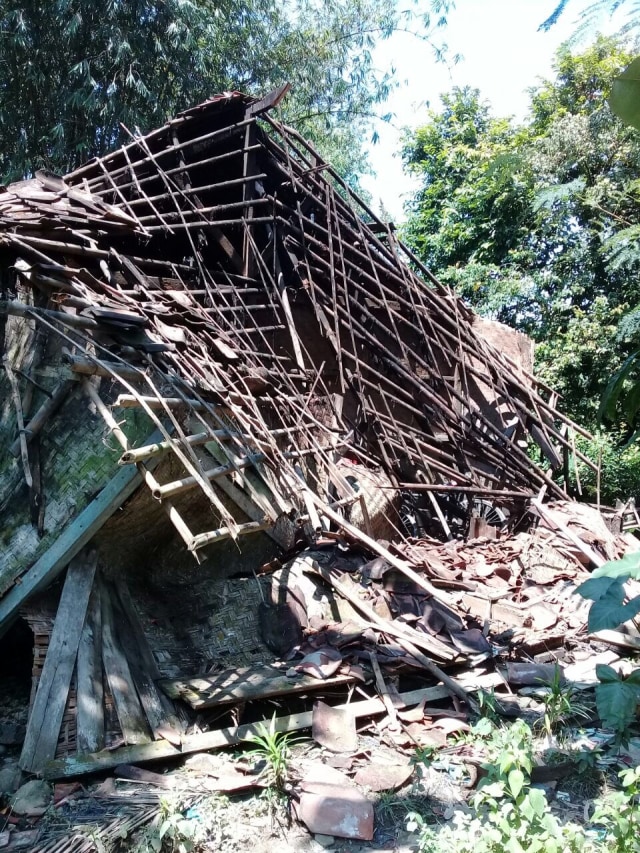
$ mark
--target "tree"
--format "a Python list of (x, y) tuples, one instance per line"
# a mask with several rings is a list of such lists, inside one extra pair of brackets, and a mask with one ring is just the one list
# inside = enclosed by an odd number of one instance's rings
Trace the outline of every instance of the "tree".
[(355, 142), (394, 84), (391, 73), (376, 73), (371, 52), (377, 40), (391, 34), (396, 28), (414, 26), (419, 37), (430, 40), (445, 18), (449, 0), (431, 0), (426, 16), (408, 15), (382, 0), (293, 0), (285, 5), (266, 0), (132, 0), (0, 0), (0, 175), (5, 181), (22, 177), (43, 166), (59, 171), (67, 171), (91, 156), (103, 154), (123, 140), (127, 129), (147, 131), (179, 111), (217, 92), (236, 89), (259, 95), (289, 80), (294, 88), (284, 107), (284, 117), (305, 133), (311, 133), (320, 144), (328, 141), (334, 128), (342, 128), (333, 150), (344, 159), (362, 150)]
[[(581, 18), (574, 37), (578, 39), (588, 33), (596, 33), (602, 26), (603, 22), (610, 18), (620, 10), (626, 14), (626, 20), (622, 28), (622, 33), (627, 33), (636, 28), (640, 19), (640, 3), (636, 0), (594, 0), (586, 9), (581, 10)], [(548, 18), (543, 21), (539, 28), (540, 30), (547, 31), (554, 26), (571, 5), (571, 0), (560, 0), (556, 4)]]
[(532, 91), (530, 118), (521, 127), (492, 117), (476, 91), (458, 90), (443, 99), (443, 108), (405, 142), (405, 160), (423, 183), (411, 206), (406, 236), (423, 261), (480, 311), (528, 332), (537, 342), (538, 373), (562, 393), (566, 410), (588, 427), (596, 428), (600, 396), (609, 378), (639, 342), (633, 333), (618, 340), (618, 323), (630, 306), (637, 303), (635, 279), (640, 263), (637, 224), (640, 220), (640, 136), (613, 116), (605, 101), (613, 80), (628, 64), (632, 55), (620, 40), (600, 38), (579, 55), (564, 47), (556, 57), (555, 76)]

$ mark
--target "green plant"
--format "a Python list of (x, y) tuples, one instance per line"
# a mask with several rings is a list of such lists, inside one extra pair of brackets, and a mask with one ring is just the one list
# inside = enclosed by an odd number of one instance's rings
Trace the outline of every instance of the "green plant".
[(133, 853), (185, 853), (205, 849), (218, 849), (225, 835), (227, 821), (225, 814), (229, 801), (224, 795), (218, 795), (187, 803), (177, 798), (163, 798), (160, 802), (160, 810), (151, 823), (135, 835), (132, 845), (125, 848)]
[[(640, 611), (640, 595), (628, 600), (624, 585), (631, 579), (640, 579), (640, 552), (633, 552), (619, 560), (608, 561), (594, 571), (589, 579), (579, 586), (576, 591), (582, 596), (592, 601), (588, 618), (589, 632), (614, 629), (627, 620), (634, 619)], [(640, 696), (640, 669), (633, 670), (626, 678), (607, 665), (600, 664), (595, 668), (599, 683), (596, 687), (596, 700), (599, 716), (604, 726), (614, 731), (617, 744), (624, 744), (628, 738), (629, 727), (635, 718), (637, 706)]]
[(500, 704), (493, 689), (486, 690), (480, 689), (476, 693), (479, 711), (479, 718), (488, 720), (492, 723), (498, 723), (500, 719), (500, 712), (499, 714)]
[(276, 718), (274, 714), (268, 726), (261, 722), (256, 728), (256, 732), (249, 735), (246, 739), (255, 745), (247, 754), (253, 756), (259, 757), (265, 760), (267, 764), (267, 779), (269, 787), (275, 789), (276, 792), (284, 792), (288, 778), (292, 744), (302, 739), (295, 738), (289, 733), (276, 731)]
[(640, 810), (638, 802), (640, 795), (640, 767), (622, 771), (619, 775), (624, 790), (609, 793), (598, 801), (592, 818), (592, 824), (601, 825), (605, 830), (609, 849), (613, 853), (638, 853), (640, 849)]
[(610, 729), (615, 733), (615, 745), (624, 745), (629, 739), (629, 728), (636, 717), (637, 707), (640, 696), (640, 669), (633, 670), (626, 678), (608, 665), (598, 664), (596, 668), (596, 673), (599, 683), (596, 687), (596, 701), (599, 716), (604, 727)]
[(544, 707), (544, 712), (542, 720), (542, 728), (549, 739), (556, 734), (569, 723), (578, 719), (589, 719), (589, 709), (578, 697), (578, 693), (572, 685), (563, 683), (562, 673), (559, 666), (555, 666), (553, 678), (546, 685), (547, 689), (541, 699)]
[(590, 632), (615, 629), (621, 624), (635, 617), (640, 611), (640, 595), (628, 601), (624, 587), (629, 578), (640, 579), (640, 552), (633, 552), (618, 560), (608, 561), (592, 572), (591, 577), (575, 589), (577, 593), (593, 602), (589, 611), (588, 626)]
[(533, 733), (525, 721), (519, 720), (506, 728), (494, 728), (485, 739), (484, 745), (487, 760), (483, 765), (486, 774), (472, 800), (473, 813), (459, 812), (450, 825), (437, 829), (427, 825), (420, 815), (410, 814), (408, 828), (419, 832), (419, 853), (439, 853), (443, 850), (454, 850), (458, 853), (524, 853), (528, 851), (550, 853), (575, 853), (594, 849), (580, 828), (572, 824), (561, 825), (551, 813), (544, 791), (531, 787), (530, 777), (533, 760)]
[(134, 853), (178, 853), (188, 853), (195, 849), (198, 831), (197, 822), (185, 816), (185, 806), (177, 799), (167, 799), (163, 798), (160, 802), (160, 810), (149, 826), (145, 828), (138, 838), (133, 849)]

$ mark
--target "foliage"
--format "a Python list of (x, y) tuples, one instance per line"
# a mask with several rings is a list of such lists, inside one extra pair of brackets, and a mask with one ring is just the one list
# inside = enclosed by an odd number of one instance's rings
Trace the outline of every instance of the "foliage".
[(480, 718), (487, 721), (492, 724), (498, 723), (500, 719), (500, 703), (493, 689), (483, 690), (485, 689), (479, 689), (476, 694)]
[(408, 829), (419, 831), (419, 849), (421, 853), (435, 853), (448, 849), (463, 853), (524, 853), (528, 851), (547, 851), (565, 853), (587, 849), (584, 835), (580, 828), (571, 824), (562, 826), (550, 812), (544, 791), (531, 787), (530, 777), (533, 760), (532, 731), (523, 720), (518, 720), (506, 729), (491, 728), (485, 743), (488, 761), (483, 765), (486, 772), (472, 801), (474, 813), (458, 812), (451, 824), (437, 831), (427, 825), (419, 815), (409, 814)]
[[(632, 552), (618, 560), (608, 561), (593, 571), (590, 578), (577, 587), (576, 591), (582, 596), (592, 601), (588, 618), (588, 628), (590, 632), (615, 629), (621, 624), (636, 617), (640, 610), (640, 595), (628, 600), (624, 586), (630, 578), (640, 580), (640, 552)], [(598, 664), (595, 669), (599, 683), (596, 688), (596, 700), (599, 716), (604, 726), (614, 731), (617, 743), (624, 743), (628, 738), (628, 728), (635, 718), (640, 694), (640, 669), (633, 670), (626, 678), (608, 665)]]
[[(640, 446), (638, 442), (629, 443), (625, 441), (625, 434), (613, 430), (607, 433), (597, 429), (592, 440), (585, 439), (581, 436), (576, 436), (576, 447), (590, 459), (596, 461), (600, 460), (601, 467), (599, 500), (606, 505), (614, 505), (617, 497), (636, 495), (640, 481)], [(577, 468), (580, 482), (580, 488), (583, 499), (596, 501), (598, 494), (597, 474), (578, 459), (571, 463), (570, 474), (570, 482), (574, 494), (578, 494), (577, 481), (575, 473)]]
[(623, 744), (628, 741), (629, 733), (629, 727), (636, 717), (637, 704), (640, 699), (640, 669), (632, 671), (626, 678), (607, 665), (597, 664), (596, 673), (600, 683), (596, 686), (596, 701), (599, 715), (604, 727), (612, 730), (615, 734), (615, 740), (617, 744)]
[(413, 813), (408, 814), (408, 830), (418, 832), (418, 848), (421, 853), (440, 853), (445, 849), (458, 853), (521, 853), (525, 851), (549, 851), (559, 853), (640, 853), (640, 811), (637, 806), (640, 795), (640, 767), (624, 770), (619, 775), (623, 790), (608, 792), (594, 801), (594, 811), (588, 828), (569, 822), (562, 824), (552, 815), (544, 791), (530, 786), (531, 750), (531, 731), (524, 722), (518, 721), (506, 730), (495, 730), (489, 740), (495, 760), (487, 766), (489, 775), (483, 781), (472, 801), (473, 811), (458, 811), (449, 824), (439, 827), (427, 824), (423, 814)]
[(585, 719), (589, 718), (589, 712), (585, 704), (580, 700), (578, 692), (571, 684), (564, 683), (560, 667), (556, 664), (553, 677), (547, 685), (547, 689), (542, 697), (542, 702), (544, 709), (542, 724), (544, 731), (549, 739), (570, 723), (579, 719)]
[(611, 792), (598, 802), (591, 820), (595, 824), (603, 826), (609, 843), (608, 848), (614, 853), (638, 853), (640, 849), (640, 810), (638, 806), (638, 799), (640, 795), (640, 767), (622, 771), (619, 775), (624, 790)]
[(289, 80), (294, 88), (284, 105), (283, 118), (328, 147), (343, 166), (364, 166), (361, 143), (366, 126), (394, 84), (392, 71), (377, 71), (372, 54), (376, 43), (398, 29), (411, 29), (441, 58), (443, 49), (434, 40), (437, 29), (445, 23), (450, 0), (437, 0), (405, 10), (380, 0), (297, 0), (282, 5), (267, 0), (138, 0), (134, 2), (79, 0), (0, 0), (0, 61), (4, 70), (0, 97), (0, 176), (5, 180), (20, 178), (41, 167), (65, 172), (91, 156), (103, 154), (125, 139), (128, 129), (147, 131), (179, 111), (219, 92), (236, 89), (259, 95)]
[(138, 834), (131, 847), (132, 853), (186, 853), (203, 848), (204, 842), (211, 843), (219, 833), (219, 827), (223, 818), (222, 812), (228, 801), (223, 797), (213, 797), (190, 809), (178, 798), (171, 799), (163, 798), (160, 802), (160, 810), (149, 826)]
[(257, 733), (251, 733), (246, 739), (256, 745), (246, 754), (262, 758), (267, 762), (267, 773), (269, 786), (279, 792), (284, 792), (288, 779), (291, 754), (291, 746), (296, 740), (291, 733), (276, 731), (276, 718), (274, 713), (268, 727), (262, 722), (257, 728)]
[[(506, 323), (532, 336), (536, 343), (536, 372), (562, 395), (562, 408), (590, 429), (597, 428), (600, 397), (610, 377), (640, 345), (640, 315), (625, 322), (619, 335), (617, 326), (637, 301), (635, 275), (640, 265), (640, 136), (613, 116), (605, 101), (614, 81), (633, 58), (630, 48), (622, 40), (601, 37), (579, 54), (564, 46), (557, 54), (553, 77), (532, 89), (530, 115), (522, 125), (494, 117), (476, 89), (455, 89), (443, 98), (440, 110), (429, 113), (423, 126), (405, 139), (403, 154), (408, 168), (422, 183), (409, 207), (405, 236), (422, 261), (481, 313)], [(614, 442), (632, 435), (640, 392), (629, 398), (625, 389), (635, 377), (630, 370), (619, 382), (624, 387), (626, 410), (617, 405), (615, 426), (608, 420), (604, 428)], [(640, 470), (631, 457), (630, 467), (618, 478), (631, 495), (640, 487)]]
[(588, 619), (588, 628), (590, 632), (602, 630), (613, 630), (626, 621), (635, 617), (640, 611), (640, 595), (627, 602), (624, 584), (632, 577), (640, 580), (640, 551), (626, 555), (620, 560), (607, 562), (593, 572), (590, 578), (577, 587), (576, 591), (583, 597), (592, 601)]
[[(626, 18), (621, 29), (622, 33), (636, 30), (640, 17), (640, 2), (636, 0), (595, 0), (585, 8), (580, 10), (580, 21), (572, 40), (577, 40), (590, 33), (597, 32), (602, 28), (602, 24), (620, 10), (626, 13)], [(570, 0), (558, 0), (557, 4), (550, 15), (542, 23), (538, 29), (545, 31), (551, 29), (570, 6)]]

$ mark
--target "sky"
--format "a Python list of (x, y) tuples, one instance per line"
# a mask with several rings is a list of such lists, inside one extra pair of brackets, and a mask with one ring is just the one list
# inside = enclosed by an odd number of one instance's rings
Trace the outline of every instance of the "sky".
[[(392, 124), (378, 122), (376, 129), (380, 138), (378, 144), (370, 146), (370, 164), (376, 173), (375, 177), (365, 176), (361, 183), (371, 195), (374, 208), (380, 210), (380, 199), (393, 220), (397, 223), (403, 222), (403, 203), (415, 184), (403, 172), (399, 154), (402, 127), (414, 128), (425, 122), (427, 108), (438, 109), (440, 102), (439, 95), (455, 86), (470, 85), (480, 89), (482, 96), (491, 103), (495, 115), (524, 118), (528, 105), (527, 89), (535, 85), (538, 79), (552, 76), (553, 57), (559, 46), (574, 33), (580, 14), (593, 0), (572, 0), (558, 23), (547, 32), (539, 32), (538, 28), (556, 6), (556, 0), (456, 0), (456, 6), (441, 34), (451, 54), (460, 53), (464, 59), (449, 68), (435, 61), (428, 48), (414, 36), (401, 33), (380, 44), (375, 54), (376, 64), (381, 68), (395, 67), (401, 85), (392, 95), (383, 110), (393, 113)], [(611, 23), (607, 29), (613, 31), (616, 27)]]

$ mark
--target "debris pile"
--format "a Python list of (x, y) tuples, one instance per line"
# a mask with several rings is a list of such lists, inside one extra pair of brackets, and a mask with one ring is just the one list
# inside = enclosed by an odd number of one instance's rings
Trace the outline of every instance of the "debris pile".
[[(566, 499), (574, 461), (596, 468), (576, 447), (575, 435), (589, 435), (557, 410), (554, 393), (531, 374), (531, 348), (525, 337), (475, 316), (441, 285), (301, 136), (272, 117), (285, 87), (257, 101), (235, 92), (216, 97), (62, 178), (41, 172), (0, 192), (0, 278), (4, 376), (0, 380), (5, 448), (0, 469), (0, 503), (5, 519), (0, 567), (0, 636), (25, 618), (34, 631), (34, 685), (20, 768), (53, 780), (215, 749), (243, 741), (275, 706), (275, 731), (311, 730), (316, 741), (339, 754), (357, 749), (357, 726), (372, 723), (402, 749), (429, 741), (440, 701), (453, 698), (444, 715), (464, 715), (476, 688), (505, 682), (494, 661), (536, 668), (555, 661), (585, 639), (586, 611), (571, 593), (589, 570), (638, 546), (622, 529), (623, 510), (608, 515)], [(336, 816), (346, 801), (307, 779), (299, 800), (300, 817), (322, 835), (327, 810)], [(369, 837), (373, 818), (364, 807), (359, 837)], [(360, 768), (375, 790), (370, 768)], [(532, 461), (535, 444), (544, 463)]]

